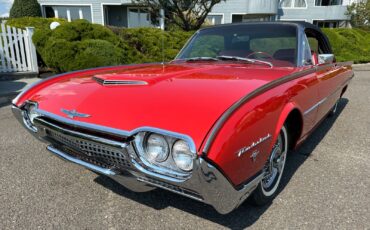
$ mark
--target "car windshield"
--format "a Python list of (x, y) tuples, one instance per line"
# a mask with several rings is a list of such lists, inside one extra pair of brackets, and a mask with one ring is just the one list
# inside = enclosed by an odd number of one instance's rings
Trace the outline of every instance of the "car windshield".
[(221, 26), (204, 29), (199, 31), (193, 37), (177, 56), (176, 60), (180, 60), (196, 62), (199, 61), (218, 61), (241, 62), (249, 64), (267, 65), (271, 66), (288, 67), (296, 66), (297, 54), (297, 28), (289, 24), (256, 24), (244, 24)]

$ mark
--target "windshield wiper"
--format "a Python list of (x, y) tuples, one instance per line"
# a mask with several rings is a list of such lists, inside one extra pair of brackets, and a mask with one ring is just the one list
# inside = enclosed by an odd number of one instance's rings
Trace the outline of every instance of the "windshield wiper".
[(269, 65), (272, 69), (273, 65), (271, 62), (259, 60), (257, 59), (244, 58), (236, 56), (217, 56), (217, 59), (224, 60), (230, 60), (243, 61), (255, 64), (255, 63), (259, 63)]
[[(218, 61), (219, 59), (212, 57), (192, 57), (194, 58), (190, 58), (182, 59), (187, 62), (198, 61)], [(179, 60), (181, 60), (180, 58)]]

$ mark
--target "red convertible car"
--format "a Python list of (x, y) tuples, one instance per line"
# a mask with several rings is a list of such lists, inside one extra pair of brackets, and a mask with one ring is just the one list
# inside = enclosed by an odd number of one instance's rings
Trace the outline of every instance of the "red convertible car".
[(327, 115), (335, 113), (338, 101), (345, 92), (353, 74), (351, 63), (337, 63), (327, 37), (316, 27), (307, 23), (277, 22), (221, 25), (199, 30), (188, 42), (175, 59), (168, 63), (130, 65), (98, 68), (63, 74), (42, 81), (22, 92), (13, 102), (13, 111), (17, 119), (38, 139), (47, 143), (47, 148), (52, 154), (112, 178), (133, 191), (144, 192), (160, 188), (212, 205), (218, 212), (225, 214), (231, 212), (250, 196), (255, 203), (261, 205), (271, 201), (276, 195), (284, 170), (288, 151), (298, 146)]

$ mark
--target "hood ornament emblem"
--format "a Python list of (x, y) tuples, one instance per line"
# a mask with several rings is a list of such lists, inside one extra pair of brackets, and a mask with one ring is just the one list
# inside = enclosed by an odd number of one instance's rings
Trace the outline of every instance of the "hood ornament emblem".
[(73, 119), (75, 117), (87, 118), (91, 116), (92, 115), (80, 113), (75, 110), (76, 109), (72, 110), (61, 109), (61, 113), (62, 112), (68, 116), (69, 118)]

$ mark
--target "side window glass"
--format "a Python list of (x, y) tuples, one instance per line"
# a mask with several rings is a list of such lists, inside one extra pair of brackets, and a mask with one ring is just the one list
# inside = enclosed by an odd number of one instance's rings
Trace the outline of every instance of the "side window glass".
[(306, 65), (311, 65), (313, 64), (311, 50), (308, 39), (307, 40), (307, 36), (304, 36), (302, 47), (303, 47), (303, 56), (302, 61), (303, 63), (301, 64)]
[(313, 37), (309, 37), (308, 40), (311, 50), (317, 54), (320, 54), (319, 43), (317, 39)]

